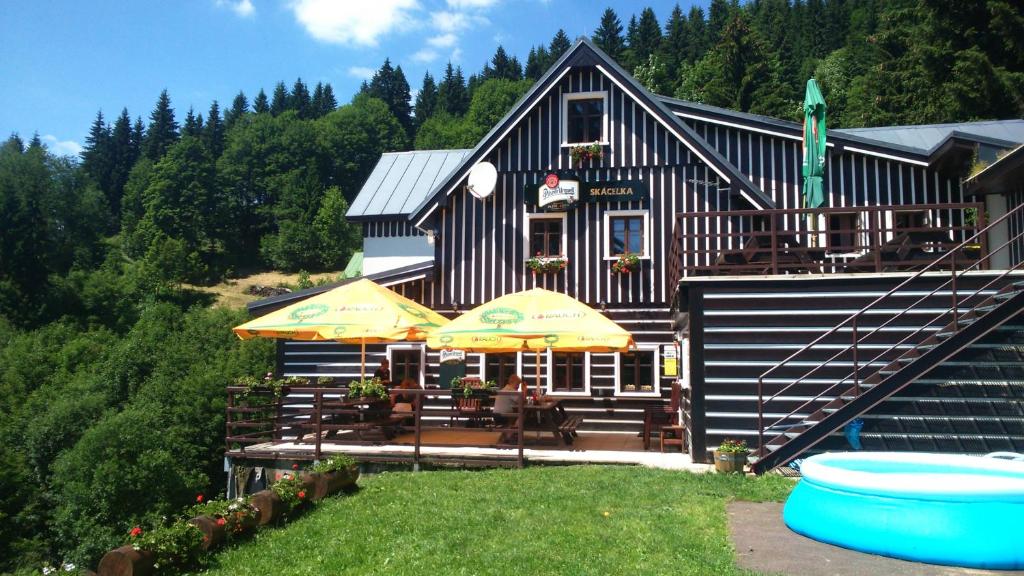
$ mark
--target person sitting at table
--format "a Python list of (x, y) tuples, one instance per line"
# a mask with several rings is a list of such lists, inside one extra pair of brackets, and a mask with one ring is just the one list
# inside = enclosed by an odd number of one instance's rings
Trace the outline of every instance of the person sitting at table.
[(493, 416), (496, 424), (501, 425), (506, 425), (511, 422), (515, 421), (518, 416), (518, 408), (520, 404), (520, 396), (510, 392), (521, 392), (522, 380), (517, 374), (512, 374), (496, 396), (494, 401)]
[(407, 404), (411, 406), (415, 399), (415, 395), (401, 392), (404, 390), (420, 389), (418, 382), (412, 378), (404, 378), (401, 382), (390, 394), (391, 404), (398, 410), (398, 404)]
[(381, 359), (380, 367), (374, 372), (374, 378), (380, 379), (383, 385), (388, 386), (391, 382), (391, 376), (388, 359)]

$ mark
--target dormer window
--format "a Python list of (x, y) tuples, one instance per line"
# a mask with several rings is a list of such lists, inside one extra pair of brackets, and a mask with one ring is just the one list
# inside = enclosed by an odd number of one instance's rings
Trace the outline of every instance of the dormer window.
[(606, 143), (608, 139), (607, 92), (588, 92), (584, 93), (563, 94), (563, 112), (562, 139), (563, 145), (591, 144), (595, 142)]

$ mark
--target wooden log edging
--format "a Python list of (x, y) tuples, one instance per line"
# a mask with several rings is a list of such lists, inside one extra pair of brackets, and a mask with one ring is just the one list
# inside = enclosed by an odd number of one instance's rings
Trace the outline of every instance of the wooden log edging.
[[(150, 576), (156, 573), (154, 552), (136, 549), (129, 543), (109, 551), (102, 557), (96, 571), (97, 576)], [(358, 464), (345, 469), (322, 473), (309, 472), (300, 474), (298, 478), (306, 494), (305, 503), (315, 502), (336, 494), (353, 490), (360, 475)], [(250, 503), (257, 512), (242, 520), (243, 530), (238, 533), (248, 532), (253, 529), (278, 523), (284, 518), (287, 506), (273, 489), (268, 488), (251, 495)], [(203, 533), (202, 551), (211, 552), (227, 543), (227, 520), (210, 516), (198, 516), (187, 521)]]
[(108, 552), (102, 558), (97, 568), (97, 575), (102, 576), (149, 576), (155, 572), (154, 565), (155, 557), (153, 553), (145, 550), (137, 550), (131, 545), (125, 545)]

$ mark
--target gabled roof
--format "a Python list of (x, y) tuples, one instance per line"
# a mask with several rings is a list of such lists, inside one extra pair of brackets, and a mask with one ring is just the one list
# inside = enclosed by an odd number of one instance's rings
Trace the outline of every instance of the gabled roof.
[(664, 105), (659, 98), (653, 95), (587, 38), (580, 38), (512, 107), (510, 111), (492, 128), (449, 175), (440, 181), (425, 199), (411, 212), (410, 219), (419, 227), (436, 207), (445, 203), (447, 197), (465, 176), (470, 168), (489, 154), (493, 147), (503, 140), (509, 130), (553, 87), (560, 81), (566, 71), (573, 66), (596, 66), (624, 91), (633, 96), (646, 111), (655, 117), (709, 165), (718, 175), (729, 183), (731, 188), (742, 195), (754, 206), (761, 209), (775, 208), (773, 200), (756, 186), (750, 180)]
[(453, 150), (430, 150), (384, 153), (369, 176), (346, 214), (349, 220), (375, 219), (406, 217), (412, 209), (421, 204), (439, 180), (447, 176), (470, 151), (454, 148)]

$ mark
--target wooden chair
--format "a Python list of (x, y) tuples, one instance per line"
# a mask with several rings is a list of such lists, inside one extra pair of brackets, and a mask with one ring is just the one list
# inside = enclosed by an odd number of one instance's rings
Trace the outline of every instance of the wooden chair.
[(643, 442), (643, 446), (645, 451), (650, 449), (650, 438), (654, 431), (666, 426), (675, 426), (679, 424), (679, 410), (681, 403), (682, 390), (679, 382), (675, 382), (672, 386), (669, 406), (661, 405), (646, 407), (644, 415)]

